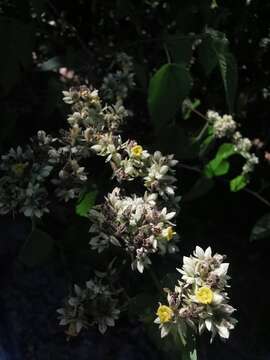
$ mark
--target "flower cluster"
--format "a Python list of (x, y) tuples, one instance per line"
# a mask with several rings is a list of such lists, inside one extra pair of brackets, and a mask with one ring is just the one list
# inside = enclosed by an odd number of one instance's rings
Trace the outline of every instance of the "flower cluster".
[(210, 110), (207, 113), (207, 117), (209, 124), (211, 124), (213, 129), (213, 133), (214, 137), (219, 138), (228, 137), (232, 135), (236, 130), (237, 126), (236, 122), (233, 119), (231, 115), (224, 115), (221, 117), (217, 112)]
[(43, 131), (39, 131), (36, 136), (31, 139), (31, 143), (24, 150), (20, 146), (15, 149), (12, 148), (7, 154), (2, 156), (2, 161), (0, 167), (2, 175), (0, 179), (0, 213), (3, 214), (20, 212), (29, 217), (35, 217), (40, 218), (44, 213), (49, 212), (49, 207), (50, 202), (49, 195), (50, 190), (53, 185), (56, 198), (67, 201), (78, 196), (87, 177), (84, 167), (79, 165), (81, 154), (75, 151), (73, 146), (71, 137), (53, 138)]
[(212, 255), (211, 247), (204, 250), (197, 246), (194, 252), (194, 256), (184, 257), (182, 269), (177, 269), (182, 276), (173, 292), (166, 288), (168, 305), (164, 305), (160, 304), (157, 311), (157, 316), (155, 323), (159, 324), (161, 331), (161, 338), (167, 335), (175, 328), (184, 339), (186, 337), (188, 329), (196, 333), (201, 334), (206, 328), (211, 334), (211, 342), (217, 334), (222, 338), (226, 340), (229, 336), (229, 331), (233, 329), (237, 321), (231, 316), (235, 309), (227, 302), (230, 300), (226, 291), (227, 283), (229, 278), (227, 274), (229, 264), (224, 262), (224, 256), (217, 254)]
[(150, 255), (158, 252), (163, 255), (167, 252), (172, 253), (176, 252), (177, 248), (176, 244), (177, 236), (174, 230), (174, 224), (170, 221), (175, 217), (175, 212), (169, 212), (165, 206), (160, 210), (157, 204), (157, 194), (153, 194), (145, 193), (144, 197), (138, 197), (134, 194), (132, 197), (126, 196), (122, 196), (119, 188), (115, 188), (112, 193), (108, 195), (104, 204), (97, 206), (90, 210), (89, 217), (93, 224), (89, 231), (95, 235), (90, 242), (91, 248), (100, 252), (107, 248), (111, 244), (122, 247), (131, 256), (132, 262), (132, 270), (136, 269), (142, 273), (145, 267), (151, 264)]
[(232, 139), (235, 146), (235, 151), (241, 155), (245, 160), (246, 161), (242, 169), (242, 175), (246, 175), (254, 171), (255, 166), (259, 163), (259, 159), (255, 154), (251, 152), (252, 144), (252, 143), (249, 139), (242, 136), (240, 132), (236, 131), (233, 135)]
[(8, 154), (2, 156), (2, 160), (0, 165), (0, 169), (3, 175), (0, 179), (0, 214), (6, 214), (10, 212), (16, 212), (17, 210), (27, 216), (41, 217), (46, 212), (48, 212), (48, 193), (44, 184), (47, 178), (50, 174), (53, 168), (52, 166), (48, 164), (47, 158), (43, 159), (42, 158), (38, 159), (34, 156), (34, 151), (29, 145), (24, 150), (19, 146), (15, 149), (11, 148)]
[[(91, 147), (99, 155), (106, 156), (106, 160), (110, 162), (115, 176), (119, 182), (126, 180), (130, 181), (136, 178), (143, 178), (144, 186), (151, 192), (156, 192), (165, 200), (174, 197), (176, 188), (174, 184), (176, 182), (174, 167), (178, 161), (174, 159), (173, 155), (163, 156), (158, 150), (152, 154), (145, 150), (133, 140), (122, 143), (121, 138), (110, 136), (109, 138), (107, 134), (100, 138), (99, 143)], [(178, 197), (175, 201), (179, 201)]]
[(254, 171), (254, 167), (260, 162), (258, 158), (252, 151), (251, 153), (252, 144), (251, 140), (245, 137), (238, 131), (236, 131), (237, 127), (237, 123), (233, 119), (231, 115), (225, 115), (224, 114), (222, 118), (217, 112), (210, 110), (207, 113), (207, 117), (208, 121), (212, 128), (213, 136), (216, 138), (221, 138), (226, 137), (231, 140), (235, 147), (235, 152), (241, 155), (246, 161), (242, 168), (242, 176), (246, 176), (250, 173)]
[(85, 86), (82, 86), (78, 88), (72, 88), (68, 91), (63, 91), (64, 97), (63, 99), (65, 103), (72, 105), (73, 113), (68, 118), (68, 122), (71, 127), (70, 131), (73, 136), (75, 142), (92, 142), (96, 140), (97, 135), (112, 131), (116, 131), (128, 115), (127, 111), (124, 107), (121, 100), (117, 101), (114, 105), (108, 106), (103, 106), (99, 95), (98, 90), (94, 90)]
[(104, 99), (109, 102), (112, 102), (116, 100), (120, 100), (122, 101), (127, 97), (129, 90), (135, 86), (134, 77), (135, 76), (134, 72), (134, 68), (132, 58), (125, 53), (118, 53), (116, 57), (115, 61), (111, 66), (117, 69), (115, 72), (111, 72), (106, 76), (104, 77), (103, 82), (101, 86), (101, 92)]
[(118, 131), (119, 127), (128, 114), (121, 102), (117, 102), (115, 106), (103, 107), (97, 91), (84, 87), (77, 89), (72, 89), (68, 92), (64, 92), (64, 101), (72, 106), (73, 114), (69, 116), (68, 121), (71, 127), (72, 134), (75, 134), (74, 147), (85, 147), (92, 153), (105, 158), (105, 162), (110, 163), (115, 178), (120, 185), (125, 181), (130, 181), (137, 179), (142, 182), (146, 192), (143, 197), (134, 193), (129, 196), (123, 196), (119, 188), (115, 188), (107, 197), (104, 203), (93, 208), (89, 214), (89, 218), (93, 224), (90, 231), (93, 236), (90, 242), (91, 248), (100, 252), (107, 248), (111, 243), (122, 247), (130, 254), (132, 261), (132, 268), (143, 272), (145, 266), (151, 263), (149, 255), (155, 253), (165, 254), (167, 252), (175, 252), (177, 248), (174, 241), (170, 242), (164, 240), (168, 231), (167, 237), (177, 239), (173, 226), (170, 222), (178, 207), (179, 199), (175, 194), (176, 186), (175, 172), (174, 168), (177, 162), (172, 155), (164, 156), (158, 151), (151, 154), (134, 140), (123, 141)]
[(104, 280), (97, 276), (86, 282), (86, 286), (82, 288), (77, 285), (74, 285), (74, 294), (67, 299), (64, 307), (57, 310), (59, 317), (59, 324), (68, 327), (66, 333), (69, 336), (77, 336), (83, 328), (88, 328), (91, 326), (98, 326), (99, 331), (103, 334), (106, 332), (107, 328), (115, 325), (115, 321), (119, 318), (120, 311), (118, 307), (118, 303), (117, 296), (120, 292), (111, 288), (108, 284), (104, 284)]

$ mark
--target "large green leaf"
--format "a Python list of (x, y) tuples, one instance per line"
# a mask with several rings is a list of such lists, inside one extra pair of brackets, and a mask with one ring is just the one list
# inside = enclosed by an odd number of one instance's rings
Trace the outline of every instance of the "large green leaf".
[(148, 103), (151, 116), (157, 128), (159, 128), (163, 125), (168, 123), (174, 116), (180, 107), (182, 102), (188, 94), (191, 88), (191, 84), (192, 80), (188, 71), (183, 65), (175, 64), (165, 64), (156, 72), (150, 81), (148, 97)]
[(267, 213), (257, 221), (257, 222), (253, 228), (250, 237), (250, 241), (258, 240), (261, 239), (265, 238), (270, 237), (270, 213)]
[(212, 29), (208, 29), (206, 35), (201, 44), (198, 51), (199, 53), (199, 60), (207, 76), (215, 69), (215, 67), (219, 66), (220, 71), (224, 86), (226, 99), (230, 113), (234, 112), (233, 111), (237, 88), (238, 80), (238, 73), (237, 64), (234, 55), (230, 52), (229, 47), (229, 42), (224, 33), (216, 31)]
[(229, 110), (232, 114), (234, 108), (234, 104), (236, 95), (238, 80), (238, 73), (237, 64), (235, 58), (233, 54), (227, 52), (223, 53), (222, 52), (217, 54), (221, 73), (224, 85), (227, 103), (229, 108)]
[(207, 76), (209, 76), (218, 64), (216, 53), (213, 48), (212, 39), (209, 37), (205, 37), (207, 38), (203, 39), (201, 44), (198, 49), (199, 61), (203, 68), (206, 75)]
[(52, 237), (48, 234), (38, 229), (32, 231), (22, 249), (19, 257), (22, 262), (29, 267), (33, 267), (41, 265), (47, 261), (52, 253), (54, 245), (54, 241)]

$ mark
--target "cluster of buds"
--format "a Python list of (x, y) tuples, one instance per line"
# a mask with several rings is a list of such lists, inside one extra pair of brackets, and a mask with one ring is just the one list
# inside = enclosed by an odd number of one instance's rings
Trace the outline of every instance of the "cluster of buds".
[(134, 194), (132, 197), (126, 196), (122, 196), (119, 188), (115, 188), (112, 193), (108, 195), (104, 204), (96, 206), (90, 210), (89, 217), (93, 224), (90, 229), (91, 233), (95, 234), (90, 241), (91, 248), (100, 252), (108, 248), (110, 244), (121, 247), (130, 255), (132, 262), (131, 266), (133, 270), (137, 270), (142, 273), (147, 266), (151, 264), (150, 255), (155, 253), (159, 253), (163, 255), (166, 253), (174, 253), (178, 250), (176, 243), (178, 238), (174, 228), (175, 225), (170, 221), (175, 217), (175, 212), (169, 212), (165, 206), (161, 210), (157, 204), (157, 194), (145, 193), (144, 197), (138, 197)]
[(237, 126), (236, 122), (233, 119), (231, 115), (224, 115), (221, 117), (217, 112), (210, 110), (207, 113), (207, 118), (210, 125), (212, 126), (213, 132), (214, 137), (219, 138), (228, 137), (232, 135), (236, 130)]
[(184, 257), (182, 269), (176, 269), (182, 274), (181, 278), (173, 291), (166, 289), (168, 305), (160, 304), (157, 311), (157, 316), (155, 323), (159, 324), (161, 331), (161, 337), (167, 336), (170, 332), (176, 330), (185, 339), (188, 329), (196, 334), (201, 334), (205, 329), (211, 332), (211, 342), (217, 334), (223, 339), (229, 338), (229, 333), (234, 327), (237, 321), (231, 314), (236, 310), (228, 303), (229, 299), (226, 289), (228, 286), (227, 282), (229, 278), (227, 274), (229, 264), (224, 262), (224, 256), (217, 254), (212, 255), (211, 247), (204, 250), (197, 246), (194, 252), (194, 256)]
[(240, 175), (247, 177), (248, 174), (254, 171), (255, 166), (259, 163), (259, 158), (251, 151), (252, 145), (252, 141), (248, 138), (243, 136), (237, 129), (237, 124), (234, 120), (231, 115), (223, 115), (222, 117), (216, 112), (209, 110), (207, 113), (207, 118), (212, 130), (213, 136), (219, 139), (225, 137), (229, 138), (233, 143), (235, 148), (235, 152), (240, 155), (245, 159), (245, 163), (242, 168), (242, 174)]
[(117, 299), (119, 292), (119, 290), (112, 289), (108, 284), (104, 284), (104, 279), (97, 276), (86, 282), (86, 286), (82, 288), (77, 285), (74, 285), (73, 295), (66, 299), (64, 307), (57, 310), (59, 317), (59, 324), (67, 327), (66, 335), (71, 336), (77, 336), (84, 327), (86, 329), (92, 326), (97, 326), (99, 330), (103, 335), (106, 332), (107, 328), (115, 325), (115, 320), (119, 319), (120, 312)]

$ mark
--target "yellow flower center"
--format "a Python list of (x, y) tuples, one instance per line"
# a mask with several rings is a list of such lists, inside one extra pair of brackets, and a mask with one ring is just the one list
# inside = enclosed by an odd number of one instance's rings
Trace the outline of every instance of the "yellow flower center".
[(165, 305), (160, 305), (156, 313), (159, 318), (161, 323), (165, 323), (170, 321), (171, 320), (173, 316), (173, 312), (171, 308)]
[(139, 145), (135, 145), (137, 146), (133, 146), (131, 149), (131, 152), (133, 156), (138, 158), (141, 157), (143, 150), (142, 146)]
[(168, 241), (170, 241), (176, 233), (170, 225), (166, 230), (166, 237)]
[(211, 304), (211, 303), (213, 299), (213, 294), (212, 290), (208, 287), (200, 287), (196, 292), (196, 298), (200, 303), (205, 304)]
[(13, 165), (12, 165), (11, 169), (14, 174), (18, 176), (22, 176), (26, 167), (27, 167), (27, 163), (17, 163)]

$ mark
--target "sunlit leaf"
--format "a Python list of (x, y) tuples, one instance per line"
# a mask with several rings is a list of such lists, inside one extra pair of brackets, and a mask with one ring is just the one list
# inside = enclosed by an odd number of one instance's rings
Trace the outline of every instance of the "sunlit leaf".
[(86, 217), (89, 211), (95, 204), (97, 193), (96, 189), (92, 191), (86, 192), (82, 197), (76, 206), (76, 214), (83, 217)]

